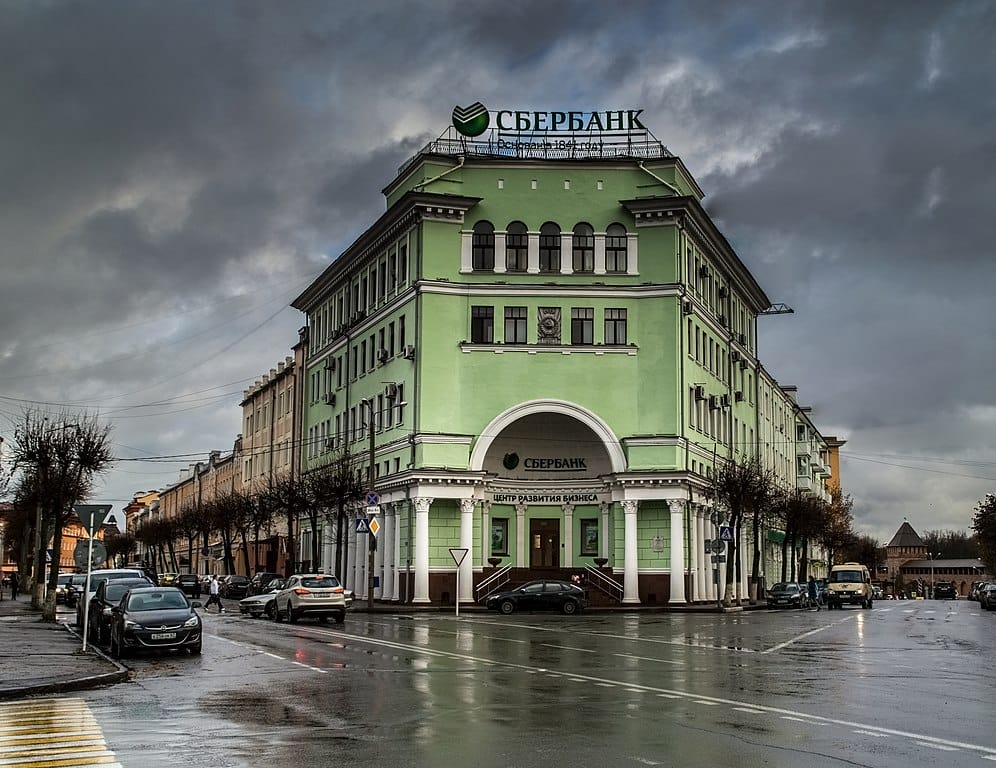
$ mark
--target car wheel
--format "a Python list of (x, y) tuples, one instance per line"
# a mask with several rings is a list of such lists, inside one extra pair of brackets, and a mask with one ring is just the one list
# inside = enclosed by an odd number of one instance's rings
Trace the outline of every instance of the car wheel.
[(334, 620), (336, 624), (343, 624), (345, 619), (345, 612), (339, 613), (334, 616)]
[(514, 601), (506, 599), (501, 602), (498, 607), (500, 613), (508, 615), (514, 612), (515, 608)]
[(200, 655), (202, 651), (202, 644), (203, 643), (199, 642), (195, 645), (190, 647), (190, 651), (192, 655)]
[(274, 604), (272, 601), (265, 606), (264, 612), (267, 618), (274, 619)]
[(564, 615), (572, 615), (578, 612), (578, 604), (573, 600), (566, 600), (563, 604), (561, 609)]
[(276, 603), (276, 601), (273, 601), (272, 606), (272, 617), (276, 623), (281, 623), (283, 619), (279, 607)]
[(299, 618), (298, 614), (294, 610), (291, 604), (288, 601), (287, 608), (287, 613), (288, 621), (292, 624), (296, 624)]

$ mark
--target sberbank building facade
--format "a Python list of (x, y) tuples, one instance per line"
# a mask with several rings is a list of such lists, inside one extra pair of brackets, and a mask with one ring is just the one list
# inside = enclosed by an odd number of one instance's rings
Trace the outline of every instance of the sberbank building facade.
[[(384, 189), (386, 209), (292, 304), (306, 314), (302, 472), (346, 451), (366, 478), (372, 441), (379, 515), (374, 568), (376, 600), (447, 604), (457, 599), (457, 554), (465, 550), (458, 579), (461, 603), (478, 599), (497, 586), (532, 579), (586, 577), (594, 602), (661, 605), (715, 600), (714, 565), (705, 548), (716, 535), (707, 491), (719, 463), (756, 455), (789, 486), (801, 485), (822, 496), (830, 473), (825, 444), (791, 387), (781, 387), (757, 360), (757, 318), (773, 304), (700, 204), (704, 194), (685, 165), (646, 129), (639, 109), (580, 111), (491, 110), (477, 104), (454, 109), (451, 126), (402, 165)], [(347, 587), (364, 599), (367, 591), (368, 536), (352, 527), (344, 548)], [(305, 532), (321, 538), (326, 558), (335, 557), (331, 529)], [(765, 533), (766, 568), (774, 568), (777, 548)]]

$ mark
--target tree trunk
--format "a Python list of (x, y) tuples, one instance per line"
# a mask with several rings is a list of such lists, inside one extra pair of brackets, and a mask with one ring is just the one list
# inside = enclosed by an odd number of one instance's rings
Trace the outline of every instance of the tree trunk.
[(786, 531), (783, 535), (783, 539), (781, 545), (781, 581), (783, 582), (788, 581), (787, 575), (788, 555), (788, 536)]

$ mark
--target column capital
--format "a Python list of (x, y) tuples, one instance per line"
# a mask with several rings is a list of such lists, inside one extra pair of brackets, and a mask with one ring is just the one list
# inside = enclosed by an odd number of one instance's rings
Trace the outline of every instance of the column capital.
[(528, 508), (528, 504), (516, 504), (515, 508), (517, 515), (521, 517), (524, 516)]
[(668, 499), (667, 503), (672, 513), (679, 513), (683, 511), (687, 502), (682, 499)]
[(575, 508), (574, 503), (566, 502), (561, 505), (565, 516), (572, 516)]
[(468, 498), (460, 498), (460, 508), (462, 513), (473, 513), (476, 501), (472, 496)]
[(426, 513), (429, 511), (430, 507), (434, 500), (434, 498), (428, 497), (418, 497), (413, 500), (415, 505), (416, 511), (420, 513)]
[(633, 515), (637, 513), (638, 505), (638, 500), (624, 500), (621, 502), (625, 516), (626, 515)]

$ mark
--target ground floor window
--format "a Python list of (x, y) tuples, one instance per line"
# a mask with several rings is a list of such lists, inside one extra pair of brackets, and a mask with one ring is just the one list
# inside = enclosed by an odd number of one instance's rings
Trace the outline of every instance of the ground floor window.
[(581, 550), (580, 554), (583, 556), (598, 556), (598, 523), (597, 519), (581, 519)]
[(508, 524), (509, 522), (507, 518), (494, 518), (491, 522), (491, 554), (497, 556), (508, 556)]

